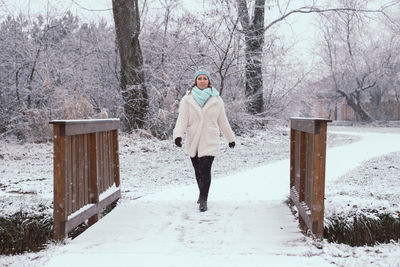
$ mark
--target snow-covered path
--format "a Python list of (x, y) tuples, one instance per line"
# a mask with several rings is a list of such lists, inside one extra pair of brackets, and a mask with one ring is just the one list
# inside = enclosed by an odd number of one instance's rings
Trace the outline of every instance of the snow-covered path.
[[(283, 160), (213, 181), (211, 187), (207, 212), (201, 214), (197, 208), (197, 189), (195, 185), (181, 187), (144, 197), (132, 202), (124, 202), (101, 220), (67, 245), (58, 249), (49, 261), (47, 266), (205, 266), (288, 266), (326, 266), (331, 264), (321, 257), (322, 250), (318, 249), (309, 242), (305, 242), (305, 237), (300, 233), (297, 222), (285, 203), (289, 190), (289, 160)], [(375, 134), (362, 134), (362, 141), (345, 146), (329, 149), (327, 153), (327, 172), (326, 179), (332, 180), (345, 173), (367, 159), (400, 150), (399, 134)]]

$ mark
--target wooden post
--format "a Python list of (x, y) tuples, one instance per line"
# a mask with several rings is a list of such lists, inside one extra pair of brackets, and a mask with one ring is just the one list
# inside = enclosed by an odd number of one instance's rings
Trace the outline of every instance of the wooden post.
[(298, 132), (299, 134), (299, 155), (300, 166), (299, 167), (299, 200), (300, 202), (305, 200), (306, 177), (306, 150), (307, 148), (305, 142), (306, 142), (305, 133), (303, 132)]
[(53, 138), (54, 142), (54, 161), (53, 165), (54, 173), (54, 204), (53, 208), (54, 222), (54, 239), (61, 239), (65, 237), (67, 216), (65, 211), (66, 207), (65, 194), (65, 174), (66, 168), (65, 145), (65, 136), (64, 134), (65, 130), (64, 125), (54, 125), (54, 134)]
[[(90, 203), (98, 203), (99, 199), (99, 192), (97, 176), (97, 150), (96, 133), (91, 133), (89, 136), (89, 148), (90, 146), (89, 155), (89, 199)], [(89, 218), (89, 222), (88, 220), (89, 225), (92, 225), (98, 221), (98, 213)]]
[(118, 134), (118, 130), (114, 130), (113, 132), (112, 130), (112, 136), (113, 142), (112, 140), (113, 148), (112, 147), (113, 152), (114, 176), (114, 181), (117, 187), (121, 186), (120, 185), (120, 177), (119, 158), (119, 153)]
[(295, 137), (296, 131), (293, 129), (291, 129), (290, 132), (290, 188), (292, 188), (295, 184), (295, 177), (296, 173), (295, 166), (295, 144), (296, 146)]
[(296, 206), (299, 212), (299, 221), (301, 225), (306, 225), (318, 238), (323, 239), (324, 201), (326, 148), (327, 124), (331, 120), (316, 118), (291, 118), (291, 126), (290, 179), (290, 199)]
[(316, 130), (317, 134), (315, 134), (313, 140), (314, 144), (313, 159), (314, 166), (313, 171), (312, 199), (311, 212), (312, 232), (316, 234), (318, 238), (323, 239), (323, 220), (324, 216), (325, 178), (326, 147), (327, 123), (319, 121), (315, 123), (317, 128)]

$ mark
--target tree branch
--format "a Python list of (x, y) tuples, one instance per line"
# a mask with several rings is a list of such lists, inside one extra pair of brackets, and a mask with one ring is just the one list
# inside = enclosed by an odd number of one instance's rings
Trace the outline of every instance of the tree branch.
[(238, 16), (240, 20), (240, 22), (244, 31), (248, 31), (250, 20), (248, 12), (247, 4), (246, 0), (236, 0), (238, 7)]
[(266, 31), (277, 23), (285, 19), (291, 15), (294, 14), (298, 13), (302, 14), (317, 13), (338, 12), (344, 12), (348, 11), (353, 12), (360, 12), (377, 13), (381, 13), (385, 14), (383, 9), (373, 10), (364, 9), (346, 8), (339, 8), (321, 9), (314, 7), (302, 7), (291, 11), (279, 18), (273, 21), (267, 25), (264, 29), (264, 31)]

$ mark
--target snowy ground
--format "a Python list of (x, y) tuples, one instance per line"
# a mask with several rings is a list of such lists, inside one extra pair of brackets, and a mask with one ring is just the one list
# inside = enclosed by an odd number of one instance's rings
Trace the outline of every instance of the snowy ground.
[[(36, 144), (29, 143), (21, 144), (0, 140), (0, 216), (14, 213), (21, 209), (31, 212), (52, 212), (53, 188), (53, 148), (52, 143)], [(190, 159), (169, 140), (163, 141), (134, 134), (129, 136), (125, 135), (120, 137), (121, 186), (124, 201), (133, 200), (149, 194), (180, 185), (194, 184), (193, 171)], [(230, 149), (221, 137), (221, 154), (213, 161), (213, 180), (247, 169), (264, 165), (271, 162), (289, 157), (289, 139), (288, 130), (284, 128), (275, 128), (268, 130), (255, 132), (249, 135), (237, 137), (237, 145), (234, 150)], [(328, 146), (336, 146), (357, 141), (359, 137), (352, 135), (330, 134), (328, 140)]]
[[(400, 158), (399, 148), (392, 135), (372, 134), (362, 136), (373, 149), (366, 149), (365, 143), (357, 142), (361, 137), (356, 133), (367, 129), (329, 127), (327, 174), (335, 169), (334, 162), (330, 163), (329, 156), (346, 158), (341, 172), (330, 176), (336, 178), (326, 182), (326, 216), (336, 212), (345, 212), (349, 209), (373, 203), (379, 207), (386, 207), (393, 212), (399, 211), (398, 203), (400, 188), (397, 184)], [(194, 184), (193, 173), (189, 159), (168, 141), (160, 141), (134, 136), (123, 136), (120, 141), (121, 163), (121, 173), (123, 197), (118, 210), (128, 209), (136, 203), (148, 201), (163, 195), (171, 197), (168, 192), (182, 189), (181, 185)], [(0, 198), (2, 205), (0, 212), (7, 215), (21, 208), (29, 210), (38, 210), (39, 203), (45, 207), (50, 205), (52, 200), (52, 144), (33, 144), (17, 145), (0, 141)], [(230, 180), (245, 179), (242, 175), (244, 170), (258, 170), (267, 163), (282, 164), (278, 160), (288, 158), (289, 139), (287, 129), (259, 131), (250, 136), (238, 137), (238, 146), (232, 151), (223, 143), (222, 155), (217, 158), (213, 166), (214, 179), (221, 179), (212, 184), (212, 190), (217, 190), (219, 184), (223, 184)], [(295, 236), (296, 244), (292, 244), (292, 257), (285, 257), (286, 263), (297, 262), (298, 256), (310, 264), (320, 264), (321, 259), (338, 265), (355, 266), (372, 263), (376, 266), (398, 266), (400, 262), (393, 257), (400, 254), (399, 242), (371, 247), (352, 248), (345, 245), (323, 243), (323, 250), (316, 249), (309, 238), (297, 237), (298, 231), (296, 223), (284, 227)], [(39, 266), (48, 261), (50, 256), (59, 253), (59, 245), (50, 245), (47, 250), (37, 253), (27, 253), (23, 255), (0, 257), (0, 264), (18, 266)], [(215, 218), (228, 216), (253, 217), (250, 208), (248, 213), (238, 212), (232, 203), (220, 202), (214, 199), (217, 203), (207, 214), (209, 221), (204, 221), (204, 225), (214, 224), (221, 229), (225, 226), (218, 223)], [(189, 194), (185, 191), (182, 196), (186, 201), (181, 215), (191, 215), (182, 219), (197, 224), (201, 219), (192, 203), (192, 199), (197, 193)], [(255, 246), (266, 241), (260, 239), (237, 242), (234, 236), (225, 241), (240, 254), (246, 247), (246, 241)], [(283, 202), (287, 194), (285, 186), (284, 193), (271, 204), (271, 213), (280, 212), (285, 209)], [(400, 132), (398, 128), (367, 128), (369, 132)], [(248, 259), (257, 260), (256, 257), (248, 257), (236, 258), (233, 253), (229, 258), (241, 266), (240, 261)], [(332, 146), (344, 145), (356, 154), (344, 153), (341, 147), (331, 148)], [(147, 209), (142, 209), (143, 218), (152, 218)], [(283, 213), (289, 223), (292, 218), (290, 213)], [(371, 160), (356, 168), (363, 158)], [(257, 206), (260, 202), (251, 204), (244, 202), (242, 206)], [(319, 255), (318, 259), (312, 257), (307, 261), (304, 257)], [(214, 198), (223, 197), (224, 193), (217, 193)], [(220, 237), (217, 233), (212, 242), (218, 241)], [(382, 148), (381, 143), (394, 142)], [(257, 202), (253, 194), (249, 201)], [(282, 252), (277, 251), (274, 255), (278, 257)], [(342, 131), (338, 134), (330, 130)], [(251, 220), (250, 225), (257, 222)], [(388, 182), (393, 186), (387, 187)]]

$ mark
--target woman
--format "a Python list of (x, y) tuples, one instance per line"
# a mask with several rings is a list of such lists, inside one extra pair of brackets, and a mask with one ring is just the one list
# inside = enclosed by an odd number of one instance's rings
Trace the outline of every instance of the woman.
[(198, 202), (199, 206), (199, 210), (203, 212), (207, 210), (207, 202), (211, 178), (211, 166), (215, 157), (219, 151), (219, 136), (221, 131), (224, 136), (227, 140), (230, 148), (234, 148), (235, 144), (235, 138), (226, 116), (223, 101), (216, 89), (212, 87), (210, 75), (206, 70), (201, 70), (195, 73), (194, 83), (180, 102), (178, 118), (173, 133), (173, 138), (177, 147), (182, 147), (182, 138), (185, 132), (186, 134), (185, 152), (190, 156), (194, 168), (196, 179), (200, 192)]

